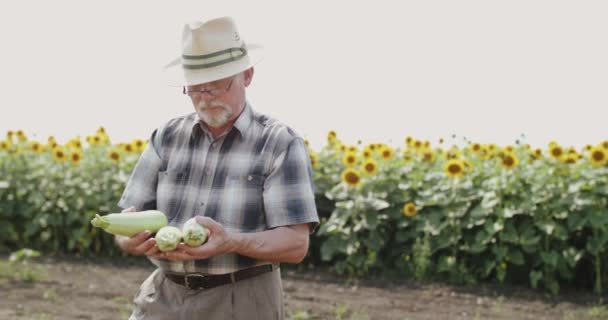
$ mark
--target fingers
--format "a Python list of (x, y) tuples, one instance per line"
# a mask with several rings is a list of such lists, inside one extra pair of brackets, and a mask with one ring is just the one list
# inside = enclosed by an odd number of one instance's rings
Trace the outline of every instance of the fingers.
[[(140, 255), (149, 249), (146, 243), (151, 234), (151, 231), (145, 231), (141, 232), (130, 238), (126, 238), (124, 241), (124, 247), (125, 251), (130, 252), (128, 253)], [(154, 240), (153, 245), (156, 244)]]
[(223, 226), (214, 220), (208, 217), (200, 216), (196, 216), (196, 222), (210, 230), (212, 234), (215, 233), (222, 232), (223, 230)]
[(122, 213), (129, 212), (136, 212), (136, 209), (134, 207), (130, 207), (128, 208), (127, 208), (123, 210), (122, 209)]
[(154, 238), (150, 238), (145, 241), (139, 245), (135, 247), (134, 251), (138, 253), (138, 254), (142, 254), (147, 255), (148, 252), (152, 251), (156, 248), (156, 242)]

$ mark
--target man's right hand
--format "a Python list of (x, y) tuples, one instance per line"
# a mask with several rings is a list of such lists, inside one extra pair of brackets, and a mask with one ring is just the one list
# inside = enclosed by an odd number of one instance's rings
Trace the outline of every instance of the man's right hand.
[[(117, 245), (121, 250), (130, 254), (135, 255), (157, 256), (160, 252), (157, 247), (155, 239), (150, 237), (152, 233), (149, 231), (144, 231), (137, 234), (132, 237), (123, 236), (115, 235), (115, 241)], [(121, 211), (125, 214), (136, 211), (134, 207), (131, 207)]]

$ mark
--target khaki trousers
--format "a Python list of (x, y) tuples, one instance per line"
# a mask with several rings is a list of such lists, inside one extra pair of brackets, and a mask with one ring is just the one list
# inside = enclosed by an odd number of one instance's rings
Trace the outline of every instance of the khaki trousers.
[(211, 289), (190, 290), (166, 278), (160, 269), (155, 270), (142, 284), (134, 299), (134, 309), (128, 320), (183, 320), (198, 319), (213, 320), (217, 319), (248, 320), (258, 320), (284, 319), (283, 298), (280, 269), (277, 268), (270, 272), (234, 283), (216, 287)]

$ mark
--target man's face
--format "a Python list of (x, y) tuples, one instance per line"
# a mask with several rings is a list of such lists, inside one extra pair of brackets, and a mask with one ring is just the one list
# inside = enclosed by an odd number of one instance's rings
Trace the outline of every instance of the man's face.
[(238, 117), (244, 106), (245, 98), (245, 88), (248, 83), (246, 80), (246, 72), (230, 77), (199, 85), (189, 86), (185, 89), (188, 91), (196, 111), (202, 121), (212, 128), (219, 128)]

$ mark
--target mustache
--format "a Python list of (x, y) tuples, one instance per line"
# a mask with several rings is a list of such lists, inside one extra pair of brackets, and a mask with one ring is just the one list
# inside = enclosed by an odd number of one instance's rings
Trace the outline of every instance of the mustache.
[(225, 103), (218, 101), (213, 101), (209, 103), (203, 100), (198, 103), (198, 108), (203, 109), (203, 110), (206, 109), (213, 107), (221, 107), (224, 109), (228, 109), (228, 107)]

